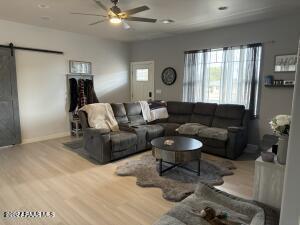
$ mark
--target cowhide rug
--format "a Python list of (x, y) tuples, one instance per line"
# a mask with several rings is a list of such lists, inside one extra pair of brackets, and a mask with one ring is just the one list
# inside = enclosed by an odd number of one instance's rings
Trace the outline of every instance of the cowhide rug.
[[(194, 192), (196, 187), (199, 182), (205, 183), (214, 186), (223, 184), (224, 182), (222, 178), (224, 176), (233, 175), (232, 169), (237, 169), (232, 162), (228, 160), (215, 161), (203, 159), (201, 161), (201, 173), (199, 177), (196, 174), (181, 168), (174, 168), (164, 173), (163, 176), (159, 176), (158, 171), (158, 163), (151, 153), (146, 153), (138, 159), (130, 159), (125, 161), (127, 162), (117, 167), (116, 174), (120, 176), (135, 176), (137, 179), (137, 185), (144, 187), (154, 187), (161, 188), (165, 199), (176, 202), (180, 201)], [(193, 169), (197, 168), (197, 162), (190, 162), (187, 166)], [(167, 163), (164, 167), (169, 166)]]

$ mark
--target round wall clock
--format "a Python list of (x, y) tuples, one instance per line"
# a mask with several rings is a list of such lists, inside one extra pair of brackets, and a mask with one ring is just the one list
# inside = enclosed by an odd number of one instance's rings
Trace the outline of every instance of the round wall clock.
[(161, 78), (162, 78), (162, 82), (167, 85), (171, 85), (175, 83), (177, 76), (176, 70), (174, 68), (170, 67), (166, 68), (165, 68), (162, 73)]

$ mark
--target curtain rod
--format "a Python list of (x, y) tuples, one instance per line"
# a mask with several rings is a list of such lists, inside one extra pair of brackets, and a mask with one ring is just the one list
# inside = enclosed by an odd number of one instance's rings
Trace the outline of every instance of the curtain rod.
[[(274, 44), (275, 42), (276, 41), (272, 40), (271, 41), (259, 42), (244, 44), (232, 46), (228, 46), (224, 47), (215, 48), (213, 49), (228, 48), (243, 46), (251, 45), (262, 44)], [(210, 50), (211, 49), (203, 49), (199, 50), (194, 50), (184, 51), (185, 54), (193, 53), (197, 53)]]
[(31, 51), (40, 52), (52, 54), (60, 54), (60, 55), (64, 54), (64, 53), (60, 51), (56, 51), (43, 49), (32, 48), (24, 47), (14, 46), (13, 43), (8, 44), (10, 45), (0, 45), (0, 47), (4, 48), (8, 48), (11, 49), (11, 55), (13, 55), (13, 50), (20, 50)]

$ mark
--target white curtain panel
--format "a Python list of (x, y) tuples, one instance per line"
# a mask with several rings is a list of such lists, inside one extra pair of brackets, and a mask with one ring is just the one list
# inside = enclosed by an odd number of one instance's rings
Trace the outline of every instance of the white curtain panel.
[(262, 48), (261, 44), (252, 45), (208, 50), (193, 52), (189, 52), (185, 54), (184, 82), (183, 85), (183, 100), (189, 102), (213, 102), (221, 104), (240, 104), (251, 110), (255, 116), (257, 112), (257, 106), (256, 106), (258, 94), (259, 76), (261, 60)]
[(184, 77), (183, 84), (183, 97), (184, 101), (190, 102), (194, 102), (199, 101), (199, 99), (204, 99), (202, 87), (203, 89), (203, 86), (205, 73), (204, 72), (204, 64), (205, 66), (204, 60), (205, 54), (203, 53), (194, 53), (190, 54), (186, 54), (185, 57)]

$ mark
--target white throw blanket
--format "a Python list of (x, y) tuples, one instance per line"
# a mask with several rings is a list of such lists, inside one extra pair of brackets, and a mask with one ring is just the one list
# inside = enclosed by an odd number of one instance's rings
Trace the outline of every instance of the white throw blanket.
[(117, 122), (114, 116), (114, 114), (110, 104), (108, 103), (97, 103), (95, 104), (91, 104), (83, 106), (80, 110), (82, 110), (86, 112), (88, 116), (88, 120), (90, 127), (98, 129), (107, 129), (113, 131), (119, 131), (119, 127)]
[(149, 105), (147, 101), (139, 101), (140, 104), (142, 109), (142, 113), (144, 120), (149, 122), (153, 121), (152, 116), (151, 118), (151, 113)]
[(169, 116), (167, 109), (168, 108), (163, 107), (162, 108), (158, 108), (151, 110), (151, 115), (152, 121), (160, 119), (167, 119)]
[(147, 101), (139, 101), (140, 104), (142, 109), (142, 114), (145, 121), (149, 122), (154, 121), (160, 119), (165, 119), (169, 117), (167, 110), (165, 107), (153, 109), (151, 110)]

